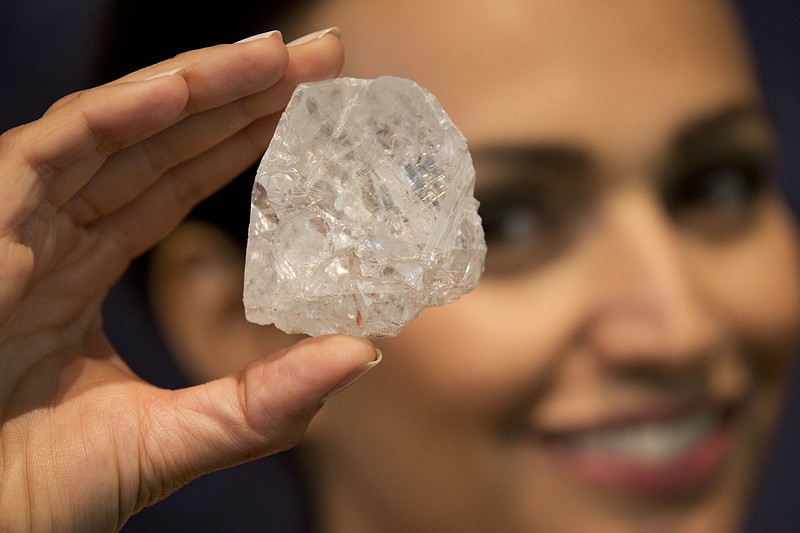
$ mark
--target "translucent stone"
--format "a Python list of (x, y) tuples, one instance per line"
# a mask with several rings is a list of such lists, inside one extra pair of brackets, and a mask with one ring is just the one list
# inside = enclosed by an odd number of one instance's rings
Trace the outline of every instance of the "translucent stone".
[(273, 323), (285, 332), (312, 334), (344, 333), (362, 336), (388, 336), (395, 335), (426, 307), (449, 303), (475, 288), (483, 270), (486, 248), (474, 190), (475, 173), (466, 141), (432, 94), (408, 79), (382, 76), (374, 80), (343, 78), (299, 85), (279, 122), (273, 139), (258, 168), (253, 193), (245, 275), (244, 303), (248, 320), (261, 324)]

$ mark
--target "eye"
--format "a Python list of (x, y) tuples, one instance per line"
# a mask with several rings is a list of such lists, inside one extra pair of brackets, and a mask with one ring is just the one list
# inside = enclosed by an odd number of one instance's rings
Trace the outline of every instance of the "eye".
[(684, 229), (708, 238), (727, 238), (744, 231), (752, 225), (757, 209), (758, 200), (768, 186), (770, 173), (766, 161), (755, 158), (729, 161), (723, 160), (703, 165), (684, 173), (665, 191), (664, 200), (667, 208), (673, 217)]
[(510, 204), (506, 206), (494, 206), (490, 209), (481, 205), (481, 214), (483, 222), (483, 226), (487, 241), (497, 245), (509, 245), (528, 241), (535, 237), (536, 232), (540, 230), (538, 226), (542, 223), (540, 219), (541, 215), (534, 206)]
[(533, 199), (531, 193), (527, 193), (528, 197), (513, 194), (511, 197), (487, 199), (482, 201), (479, 210), (482, 220), (488, 248), (485, 273), (489, 276), (512, 276), (529, 270), (553, 258), (571, 242), (575, 227), (575, 207), (566, 202), (558, 202), (551, 198), (549, 202)]
[(761, 173), (757, 170), (744, 165), (721, 165), (702, 169), (694, 172), (688, 176), (675, 189), (673, 199), (673, 209), (682, 210), (695, 208), (706, 209), (737, 209), (744, 208), (750, 205), (762, 187)]

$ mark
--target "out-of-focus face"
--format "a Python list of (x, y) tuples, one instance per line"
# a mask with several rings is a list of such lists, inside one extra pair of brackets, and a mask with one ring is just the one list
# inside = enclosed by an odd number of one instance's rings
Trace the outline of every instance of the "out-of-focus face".
[(740, 39), (724, 4), (716, 2), (661, 2), (463, 1), (360, 2), (343, 0), (324, 3), (307, 27), (340, 24), (347, 53), (346, 74), (367, 77), (389, 74), (411, 77), (434, 93), (468, 139), (478, 174), (477, 190), (489, 248), (485, 274), (477, 290), (453, 305), (427, 310), (396, 338), (379, 341), (386, 359), (372, 374), (326, 406), (310, 432), (311, 473), (320, 473), (324, 516), (334, 516), (342, 531), (519, 532), (717, 532), (733, 530), (743, 510), (778, 405), (781, 376), (798, 315), (796, 247), (787, 215), (769, 188), (770, 134)]
[[(362, 380), (328, 402), (314, 422), (302, 450), (316, 488), (325, 532), (719, 532), (732, 530), (740, 518), (778, 409), (782, 377), (798, 319), (797, 250), (788, 216), (768, 184), (771, 138), (739, 34), (725, 5), (719, 2), (659, 1), (580, 2), (516, 0), (392, 1), (328, 0), (312, 10), (302, 29), (340, 25), (347, 51), (346, 74), (364, 77), (392, 74), (413, 78), (437, 96), (469, 141), (478, 174), (477, 191), (489, 246), (485, 276), (476, 290), (454, 304), (427, 310), (397, 337), (379, 341), (385, 361)], [(248, 347), (274, 339), (274, 330), (247, 326)], [(237, 354), (264, 355), (238, 346), (228, 365), (238, 367)]]

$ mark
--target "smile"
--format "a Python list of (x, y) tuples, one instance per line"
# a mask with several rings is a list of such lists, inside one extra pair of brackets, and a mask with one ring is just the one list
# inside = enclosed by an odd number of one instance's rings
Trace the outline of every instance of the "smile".
[(710, 408), (704, 408), (688, 416), (665, 422), (647, 422), (615, 429), (601, 430), (567, 438), (565, 444), (580, 454), (595, 454), (615, 457), (621, 460), (644, 465), (656, 465), (676, 460), (700, 443), (717, 426), (720, 417), (718, 412)]
[(707, 405), (703, 405), (686, 412), (656, 419), (642, 419), (615, 424), (611, 426), (552, 435), (537, 439), (544, 447), (549, 455), (581, 479), (610, 488), (636, 493), (642, 496), (662, 497), (682, 494), (702, 488), (709, 482), (726, 457), (731, 443), (731, 410)]

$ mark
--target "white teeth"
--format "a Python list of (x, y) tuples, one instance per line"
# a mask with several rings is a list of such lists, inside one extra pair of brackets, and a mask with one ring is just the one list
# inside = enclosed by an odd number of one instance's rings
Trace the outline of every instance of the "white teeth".
[(569, 438), (569, 447), (580, 453), (610, 455), (628, 461), (646, 464), (655, 464), (675, 459), (689, 450), (709, 434), (720, 420), (718, 415), (713, 409), (704, 409), (684, 417), (666, 422), (649, 422), (637, 425), (593, 432)]

